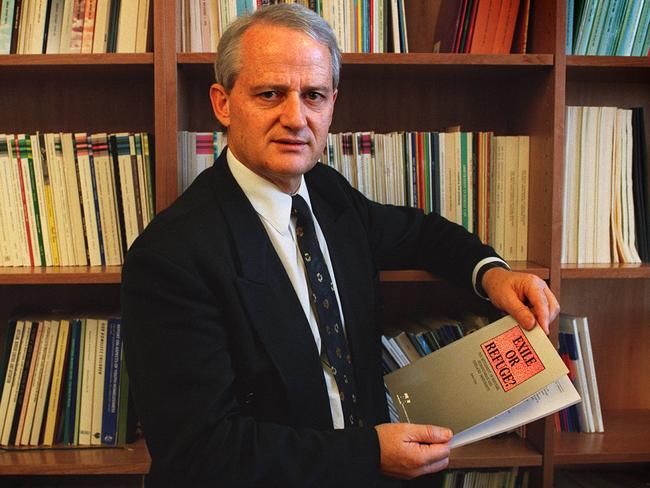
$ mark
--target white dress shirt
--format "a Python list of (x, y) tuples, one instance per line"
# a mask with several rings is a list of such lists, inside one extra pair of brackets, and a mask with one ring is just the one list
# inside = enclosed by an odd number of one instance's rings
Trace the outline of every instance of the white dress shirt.
[[(322, 353), (321, 342), (316, 313), (312, 306), (305, 268), (297, 243), (295, 217), (291, 217), (292, 197), (279, 190), (277, 186), (253, 172), (236, 159), (232, 152), (227, 150), (227, 160), (230, 171), (257, 213), (286, 272), (305, 313), (319, 353)], [(344, 429), (344, 420), (338, 387), (329, 367), (322, 361), (324, 378), (327, 387), (334, 429)], [(332, 279), (342, 321), (345, 328), (345, 320), (342, 309), (336, 280), (326, 242), (318, 222), (312, 211), (317, 238), (327, 266)], [(502, 262), (507, 268), (506, 263), (497, 258), (485, 258), (475, 266), (472, 278), (476, 294), (476, 275), (482, 266), (494, 261)], [(308, 190), (302, 177), (299, 189), (296, 193), (302, 196), (311, 210), (311, 203)]]
[[(322, 353), (321, 342), (316, 313), (312, 307), (305, 269), (296, 238), (296, 221), (291, 217), (292, 197), (281, 191), (272, 183), (253, 172), (236, 159), (228, 149), (227, 156), (228, 165), (235, 179), (251, 203), (257, 213), (286, 272), (305, 313), (319, 353)], [(328, 393), (334, 429), (344, 429), (344, 420), (338, 387), (329, 367), (322, 361), (324, 377)], [(312, 212), (317, 238), (333, 283), (343, 325), (345, 328), (345, 320), (342, 309), (336, 279), (325, 239), (317, 220)], [(297, 193), (304, 199), (311, 210), (311, 204), (308, 191), (303, 178)]]

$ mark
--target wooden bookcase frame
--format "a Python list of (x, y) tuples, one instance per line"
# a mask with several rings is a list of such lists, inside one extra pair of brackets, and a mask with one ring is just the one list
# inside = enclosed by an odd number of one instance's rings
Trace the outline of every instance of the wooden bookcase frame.
[[(465, 130), (491, 130), (503, 134), (528, 134), (531, 139), (529, 237), (528, 262), (511, 263), (515, 269), (535, 273), (547, 281), (567, 312), (589, 316), (606, 428), (605, 434), (557, 434), (550, 418), (528, 425), (526, 440), (513, 436), (483, 441), (452, 452), (451, 468), (530, 467), (534, 486), (552, 487), (554, 470), (560, 466), (650, 462), (650, 296), (650, 265), (561, 265), (563, 171), (565, 106), (575, 104), (643, 106), (650, 115), (650, 58), (642, 57), (565, 56), (566, 0), (533, 2), (527, 55), (431, 54), (433, 2), (425, 0), (406, 1), (411, 54), (344, 54), (340, 90), (332, 131), (440, 130), (458, 124)], [(161, 211), (177, 198), (177, 131), (205, 131), (217, 128), (207, 97), (212, 78), (212, 53), (178, 53), (178, 0), (153, 0), (153, 53), (138, 54), (50, 55), (0, 55), (0, 114), (0, 133), (63, 131), (147, 131), (155, 135), (156, 210)], [(81, 268), (0, 268), (0, 325), (14, 309), (119, 306), (120, 267)], [(125, 449), (21, 452), (0, 452), (0, 481), (3, 476), (87, 475), (89, 484), (93, 475), (122, 475), (140, 478), (148, 469), (150, 462), (143, 439)], [(395, 304), (415, 289), (434, 294), (445, 288), (436, 278), (417, 270), (386, 271), (380, 276), (385, 293)], [(551, 337), (557, 340), (557, 323), (552, 326)], [(646, 123), (646, 140), (650, 140), (650, 123)]]

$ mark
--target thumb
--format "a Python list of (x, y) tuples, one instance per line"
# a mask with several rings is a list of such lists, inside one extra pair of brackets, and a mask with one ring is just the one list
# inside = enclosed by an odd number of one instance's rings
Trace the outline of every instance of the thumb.
[(417, 442), (430, 444), (439, 443), (446, 443), (452, 438), (453, 434), (451, 430), (447, 428), (431, 425), (416, 425), (418, 424), (412, 426), (415, 428), (412, 434), (412, 440)]

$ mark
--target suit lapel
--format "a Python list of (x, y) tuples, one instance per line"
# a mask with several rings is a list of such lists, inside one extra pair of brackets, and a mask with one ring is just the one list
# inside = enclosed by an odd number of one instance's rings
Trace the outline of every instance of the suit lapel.
[(323, 377), (322, 367), (316, 346), (302, 308), (284, 269), (257, 214), (228, 169), (224, 151), (215, 164), (216, 194), (231, 232), (238, 258), (238, 275), (234, 284), (237, 288), (244, 307), (263, 344), (276, 367), (285, 385), (292, 418), (297, 426), (307, 426), (326, 429), (332, 426), (328, 397)]

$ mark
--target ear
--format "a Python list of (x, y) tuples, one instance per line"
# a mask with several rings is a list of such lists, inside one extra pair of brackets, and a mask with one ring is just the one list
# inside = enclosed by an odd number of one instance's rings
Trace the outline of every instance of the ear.
[(229, 127), (230, 123), (229, 96), (224, 87), (220, 84), (215, 83), (210, 86), (210, 98), (214, 114), (221, 124), (225, 127)]

